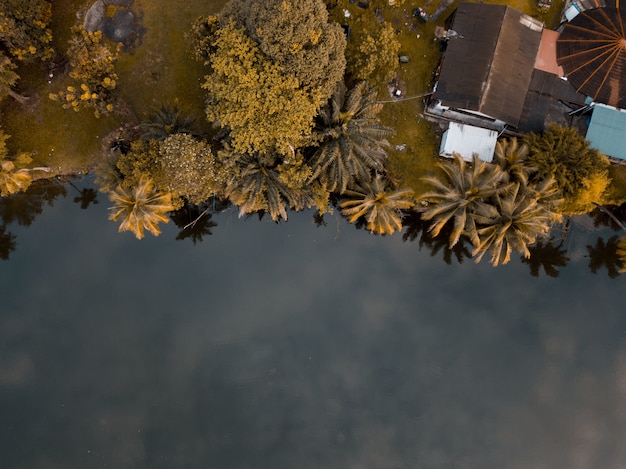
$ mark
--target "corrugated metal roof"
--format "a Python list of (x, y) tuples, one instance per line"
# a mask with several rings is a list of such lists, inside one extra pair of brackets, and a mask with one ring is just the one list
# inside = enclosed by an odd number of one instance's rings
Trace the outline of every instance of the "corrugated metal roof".
[(586, 136), (590, 143), (591, 147), (596, 149), (609, 156), (626, 161), (626, 112), (607, 106), (596, 104), (594, 107), (589, 127)]
[(557, 61), (564, 69), (568, 79), (577, 90), (590, 96), (594, 101), (621, 108), (626, 108), (626, 10), (606, 7), (584, 10), (566, 25), (557, 42)]
[(456, 12), (452, 28), (458, 35), (450, 40), (445, 54), (434, 98), (441, 101), (443, 105), (461, 109), (466, 109), (482, 113), (517, 127), (522, 111), (525, 97), (531, 77), (541, 37), (542, 27), (540, 23), (508, 6), (477, 3), (461, 3)]
[(481, 160), (488, 162), (492, 161), (498, 135), (497, 131), (491, 130), (454, 122), (450, 122), (448, 130), (445, 131), (441, 141), (440, 152), (440, 156), (452, 157), (454, 153), (461, 155), (464, 159), (471, 161), (473, 154), (477, 154)]

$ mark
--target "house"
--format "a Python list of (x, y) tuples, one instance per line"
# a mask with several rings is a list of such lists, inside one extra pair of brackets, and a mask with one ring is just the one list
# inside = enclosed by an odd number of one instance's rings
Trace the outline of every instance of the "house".
[(507, 126), (518, 127), (523, 110), (526, 93), (530, 83), (543, 28), (540, 22), (506, 5), (475, 3), (461, 3), (456, 11), (452, 27), (456, 35), (449, 40), (444, 54), (440, 72), (428, 111), (433, 114), (496, 130), (502, 130)]

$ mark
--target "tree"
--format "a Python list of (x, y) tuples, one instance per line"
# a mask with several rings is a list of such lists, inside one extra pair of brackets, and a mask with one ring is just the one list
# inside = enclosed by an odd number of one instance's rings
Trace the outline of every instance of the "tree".
[(118, 78), (115, 67), (121, 45), (117, 45), (115, 49), (108, 48), (101, 31), (90, 32), (81, 26), (77, 26), (72, 29), (73, 35), (69, 42), (68, 56), (71, 67), (70, 76), (75, 80), (75, 84), (67, 86), (66, 90), (48, 95), (51, 99), (61, 102), (63, 107), (77, 111), (81, 108), (92, 108), (96, 117), (113, 111), (113, 91), (116, 87)]
[(199, 204), (207, 200), (216, 193), (221, 193), (226, 182), (225, 177), (210, 147), (206, 142), (199, 140), (188, 134), (181, 133), (171, 135), (159, 143), (158, 158), (158, 165), (153, 174), (155, 184), (160, 190), (171, 193), (175, 196), (182, 197), (194, 204)]
[(149, 178), (143, 176), (135, 187), (129, 189), (120, 185), (113, 191), (109, 193), (109, 199), (115, 204), (109, 208), (110, 212), (109, 219), (115, 221), (122, 219), (118, 232), (131, 231), (139, 239), (144, 238), (144, 229), (156, 236), (160, 234), (159, 222), (168, 223), (169, 219), (166, 214), (174, 209), (170, 194), (155, 191), (153, 183)]
[(392, 79), (399, 63), (398, 56), (401, 46), (396, 37), (395, 29), (392, 24), (385, 22), (377, 25), (377, 31), (356, 31), (348, 44), (346, 55), (348, 59), (346, 71), (353, 80), (367, 80), (374, 84), (385, 83)]
[(328, 104), (321, 109), (316, 121), (315, 134), (320, 146), (311, 158), (309, 163), (313, 169), (313, 178), (319, 178), (322, 183), (326, 184), (330, 191), (344, 193), (351, 184), (370, 182), (372, 171), (382, 173), (386, 155), (385, 148), (389, 145), (385, 138), (393, 133), (392, 129), (381, 124), (377, 116), (383, 106), (376, 102), (377, 91), (364, 82), (360, 82), (348, 91), (344, 83), (340, 82)]
[(208, 120), (230, 130), (230, 144), (234, 151), (242, 153), (264, 153), (277, 151), (286, 155), (294, 148), (302, 147), (308, 140), (313, 124), (313, 119), (319, 107), (319, 97), (304, 89), (294, 75), (285, 74), (279, 65), (263, 54), (258, 45), (241, 28), (231, 23), (216, 30), (209, 46), (204, 41), (204, 47), (210, 47), (206, 64), (210, 67), (203, 86), (208, 95), (206, 110)]
[(30, 156), (25, 153), (20, 153), (14, 158), (9, 158), (6, 140), (10, 137), (0, 129), (0, 195), (2, 197), (26, 190), (30, 185), (32, 181), (31, 170), (25, 167), (33, 160)]
[(337, 82), (341, 81), (344, 75), (346, 38), (342, 29), (338, 24), (328, 21), (328, 13), (323, 0), (230, 0), (221, 12), (221, 22), (226, 25), (233, 20), (236, 25), (244, 27), (247, 35), (255, 41), (263, 54), (278, 66), (282, 75), (294, 77), (303, 89), (307, 90), (318, 106), (323, 104), (331, 95)]
[(536, 241), (538, 236), (548, 234), (553, 217), (537, 200), (521, 189), (520, 183), (514, 183), (511, 190), (504, 194), (494, 194), (496, 213), (475, 216), (476, 224), (483, 225), (476, 231), (480, 240), (473, 253), (476, 263), (480, 262), (486, 252), (491, 252), (491, 263), (494, 267), (499, 265), (508, 263), (513, 250), (520, 252), (525, 257), (530, 257), (528, 246)]
[(347, 190), (344, 194), (344, 198), (339, 205), (344, 216), (348, 217), (348, 222), (353, 223), (363, 217), (367, 223), (366, 227), (369, 231), (380, 235), (389, 234), (402, 230), (402, 211), (411, 208), (414, 204), (413, 193), (412, 189), (389, 190), (385, 185), (384, 179), (376, 177), (371, 183), (365, 183), (353, 190)]
[(221, 153), (220, 157), (223, 161), (229, 176), (225, 192), (227, 198), (240, 209), (240, 216), (256, 212), (267, 212), (275, 222), (282, 218), (287, 220), (287, 209), (300, 210), (314, 206), (323, 211), (320, 200), (327, 202), (323, 195), (319, 197), (314, 183), (310, 188), (304, 185), (310, 174), (310, 169), (297, 160), (284, 162), (274, 155), (256, 153), (252, 155), (245, 153), (239, 154), (230, 150)]
[(162, 103), (159, 109), (155, 110), (147, 116), (147, 119), (140, 123), (140, 127), (143, 132), (143, 138), (147, 140), (151, 139), (164, 140), (170, 136), (175, 134), (184, 133), (198, 137), (199, 133), (194, 126), (196, 119), (188, 114), (182, 109), (176, 100), (172, 103)]
[(493, 159), (493, 163), (501, 167), (505, 174), (508, 181), (517, 182), (524, 186), (528, 184), (530, 176), (537, 170), (528, 162), (529, 154), (529, 149), (527, 144), (520, 144), (517, 138), (514, 137), (509, 139), (502, 139), (497, 142)]
[(50, 2), (43, 0), (2, 0), (0, 7), (0, 41), (5, 47), (11, 56), (20, 61), (30, 62), (36, 59), (46, 60), (52, 57), (53, 50), (50, 44), (52, 40), (52, 35), (49, 25), (52, 18), (52, 7)]
[(463, 234), (469, 237), (475, 247), (480, 243), (477, 232), (475, 216), (480, 213), (483, 217), (497, 214), (493, 206), (488, 202), (489, 198), (507, 191), (512, 187), (508, 184), (502, 184), (502, 171), (499, 166), (494, 165), (481, 161), (477, 155), (473, 156), (471, 163), (467, 163), (460, 155), (455, 154), (453, 160), (437, 163), (437, 167), (443, 171), (442, 177), (436, 176), (429, 176), (424, 178), (425, 182), (432, 186), (432, 190), (421, 195), (420, 200), (426, 205), (420, 209), (424, 220), (432, 220), (430, 231), (434, 237), (438, 236), (443, 228), (452, 221), (452, 228), (449, 238), (449, 248), (454, 247)]
[(210, 147), (205, 141), (197, 139), (190, 134), (171, 134), (165, 140), (137, 140), (131, 143), (129, 151), (120, 154), (115, 162), (111, 161), (100, 166), (98, 183), (103, 191), (111, 190), (119, 183), (128, 188), (136, 186), (142, 177), (148, 176), (158, 191), (170, 193), (176, 208), (182, 207), (184, 199), (195, 204), (200, 204), (216, 194), (222, 195), (226, 182), (226, 176)]
[(0, 50), (0, 100), (4, 99), (8, 95), (12, 96), (15, 99), (20, 102), (24, 102), (27, 98), (19, 95), (11, 89), (16, 83), (20, 77), (14, 72), (16, 65)]
[(553, 176), (562, 193), (564, 201), (561, 211), (568, 214), (583, 213), (591, 210), (593, 202), (601, 202), (602, 195), (610, 182), (608, 175), (609, 162), (607, 158), (597, 150), (590, 148), (589, 143), (572, 128), (567, 128), (554, 125), (541, 135), (535, 133), (531, 133), (524, 137), (524, 141), (529, 147), (529, 163), (537, 168), (538, 172), (532, 179), (545, 179)]

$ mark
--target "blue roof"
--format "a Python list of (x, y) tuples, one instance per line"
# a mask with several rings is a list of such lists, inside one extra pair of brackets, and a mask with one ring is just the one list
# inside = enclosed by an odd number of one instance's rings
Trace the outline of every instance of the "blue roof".
[(586, 137), (589, 142), (591, 147), (596, 149), (608, 156), (623, 160), (626, 160), (626, 112), (615, 108), (599, 104), (595, 104)]

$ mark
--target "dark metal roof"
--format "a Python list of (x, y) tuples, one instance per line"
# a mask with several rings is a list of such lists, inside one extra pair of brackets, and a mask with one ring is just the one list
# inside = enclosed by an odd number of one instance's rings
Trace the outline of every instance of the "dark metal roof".
[(450, 39), (444, 58), (434, 98), (441, 101), (443, 105), (482, 113), (505, 122), (510, 125), (517, 126), (522, 112), (527, 89), (529, 85), (540, 40), (542, 27), (540, 23), (508, 6), (477, 3), (461, 3), (456, 11), (452, 28), (457, 33), (456, 37)]
[(563, 68), (568, 79), (575, 89), (591, 97), (594, 101), (620, 108), (626, 108), (626, 10), (607, 7), (586, 10), (577, 15), (571, 22), (566, 25), (557, 42), (557, 61)]

